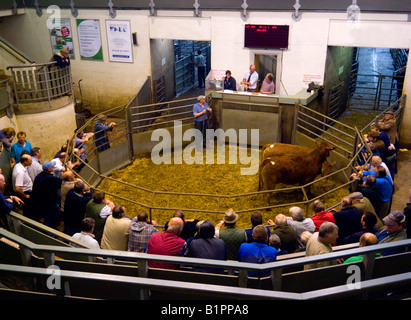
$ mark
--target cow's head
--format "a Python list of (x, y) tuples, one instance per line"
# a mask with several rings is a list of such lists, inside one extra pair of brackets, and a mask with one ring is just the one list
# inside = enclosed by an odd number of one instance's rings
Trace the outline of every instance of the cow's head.
[(332, 162), (334, 163), (329, 163), (328, 161), (324, 161), (322, 164), (321, 172), (321, 176), (324, 177), (330, 174), (330, 173), (332, 169), (336, 164), (336, 161)]

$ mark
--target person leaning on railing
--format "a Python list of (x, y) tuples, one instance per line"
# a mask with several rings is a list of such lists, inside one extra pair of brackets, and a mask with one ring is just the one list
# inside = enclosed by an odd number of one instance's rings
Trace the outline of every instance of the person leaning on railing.
[(64, 48), (57, 52), (55, 53), (52, 58), (51, 61), (56, 61), (58, 66), (63, 67), (69, 66), (70, 65), (69, 50), (65, 48)]

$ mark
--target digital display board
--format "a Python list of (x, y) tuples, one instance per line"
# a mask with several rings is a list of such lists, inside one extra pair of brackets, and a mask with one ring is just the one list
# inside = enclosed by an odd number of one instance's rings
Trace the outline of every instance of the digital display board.
[(250, 48), (259, 48), (282, 49), (288, 49), (289, 26), (283, 25), (256, 25), (246, 24), (245, 29), (244, 46)]

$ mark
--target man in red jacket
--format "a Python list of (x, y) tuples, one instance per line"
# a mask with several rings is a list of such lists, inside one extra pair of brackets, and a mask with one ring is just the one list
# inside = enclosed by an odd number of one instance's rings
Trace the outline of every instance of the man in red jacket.
[[(185, 240), (179, 237), (179, 233), (180, 234), (184, 225), (184, 223), (182, 219), (178, 217), (174, 217), (169, 221), (168, 228), (165, 232), (160, 233), (156, 233), (151, 236), (148, 244), (148, 248), (147, 253), (150, 254), (164, 255), (175, 256), (180, 256), (181, 248), (185, 244)], [(178, 269), (180, 266), (173, 264), (169, 263), (157, 262), (149, 262), (147, 266), (155, 268), (174, 269)]]

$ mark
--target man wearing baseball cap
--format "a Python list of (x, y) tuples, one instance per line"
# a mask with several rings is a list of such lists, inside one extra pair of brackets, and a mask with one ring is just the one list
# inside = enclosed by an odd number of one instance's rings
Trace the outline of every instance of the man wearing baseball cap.
[[(388, 214), (383, 220), (385, 224), (385, 228), (380, 231), (377, 235), (377, 239), (379, 244), (392, 242), (395, 241), (406, 240), (407, 238), (405, 226), (405, 218), (404, 214), (400, 211), (396, 210)], [(404, 252), (406, 247), (391, 249), (383, 251), (383, 256), (388, 255)]]

